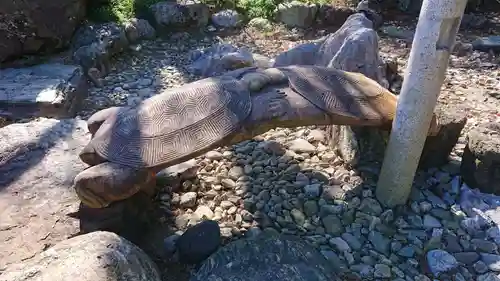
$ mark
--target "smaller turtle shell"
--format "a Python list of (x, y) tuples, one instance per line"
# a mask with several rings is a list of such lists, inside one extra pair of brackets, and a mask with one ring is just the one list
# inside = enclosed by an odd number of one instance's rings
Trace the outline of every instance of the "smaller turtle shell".
[(334, 113), (343, 116), (352, 118), (373, 119), (377, 119), (381, 118), (379, 113), (374, 110), (371, 104), (379, 101), (384, 98), (384, 94), (388, 91), (374, 81), (360, 74), (349, 72), (327, 67), (294, 66), (278, 67), (288, 77), (291, 87), (310, 102), (326, 112)]
[(151, 167), (162, 165), (201, 150), (208, 148), (241, 128), (241, 123), (251, 114), (251, 104), (250, 93), (246, 86), (233, 77), (222, 76), (215, 78), (208, 78), (174, 88), (145, 100), (134, 108), (118, 113), (117, 118), (110, 118), (103, 123), (91, 142), (97, 154), (111, 162), (138, 168)]

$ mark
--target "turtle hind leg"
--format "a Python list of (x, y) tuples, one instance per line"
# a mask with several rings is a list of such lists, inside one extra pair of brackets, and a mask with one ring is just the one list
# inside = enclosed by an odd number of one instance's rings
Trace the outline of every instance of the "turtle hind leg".
[(287, 81), (287, 76), (283, 72), (276, 68), (268, 68), (261, 71), (250, 72), (243, 75), (241, 80), (248, 88), (251, 92), (255, 92), (259, 91), (263, 88), (268, 85), (279, 84)]
[(125, 109), (125, 107), (123, 107), (115, 106), (98, 111), (92, 115), (90, 117), (87, 121), (87, 126), (89, 131), (92, 135), (92, 138), (98, 130), (102, 124), (102, 123), (108, 119), (113, 116), (116, 116), (120, 111)]
[(150, 169), (136, 169), (109, 162), (105, 162), (86, 169), (76, 176), (73, 183), (73, 187), (76, 193), (83, 204), (91, 208), (104, 208), (115, 202), (127, 199), (142, 190), (149, 191), (149, 186), (155, 184), (155, 175)]

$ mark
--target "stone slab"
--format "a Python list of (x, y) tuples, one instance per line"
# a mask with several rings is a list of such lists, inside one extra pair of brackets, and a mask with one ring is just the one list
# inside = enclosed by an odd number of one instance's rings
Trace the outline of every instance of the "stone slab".
[(67, 215), (78, 211), (79, 201), (75, 193), (71, 188), (74, 177), (87, 166), (78, 157), (78, 153), (88, 142), (90, 138), (85, 121), (76, 119), (66, 119), (60, 120), (44, 118), (30, 122), (13, 124), (0, 128), (0, 272), (11, 263), (17, 263), (33, 256), (50, 246), (68, 238), (79, 232), (79, 220)]
[(49, 63), (29, 67), (17, 68), (8, 68), (0, 70), (0, 111), (10, 115), (11, 118), (16, 120), (37, 117), (74, 117), (81, 105), (82, 100), (88, 95), (89, 84), (80, 67), (72, 65), (68, 65), (57, 63)]

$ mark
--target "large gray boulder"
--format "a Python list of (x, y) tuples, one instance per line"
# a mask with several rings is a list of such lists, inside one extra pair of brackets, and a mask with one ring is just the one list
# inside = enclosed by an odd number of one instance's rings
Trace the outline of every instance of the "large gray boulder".
[[(364, 13), (356, 13), (348, 17), (343, 25), (334, 33), (328, 35), (314, 42), (297, 46), (281, 54), (276, 58), (274, 66), (282, 66), (296, 64), (302, 64), (326, 66), (353, 72), (361, 73), (376, 81), (385, 88), (392, 89), (393, 82), (402, 79), (394, 68), (391, 61), (384, 61), (379, 51), (378, 36), (373, 23)], [(384, 155), (389, 134), (376, 128), (343, 126), (333, 126), (326, 127), (327, 135), (327, 140), (332, 148), (336, 149), (338, 153), (346, 164), (355, 167), (362, 165), (380, 165)], [(428, 168), (440, 166), (446, 163), (449, 155), (455, 145), (466, 122), (465, 116), (456, 109), (450, 108), (442, 108), (438, 106), (435, 112), (438, 116), (442, 127), (438, 135), (427, 138), (419, 166), (423, 168)]]
[[(90, 139), (85, 122), (81, 120), (71, 119), (59, 120), (42, 118), (38, 120), (20, 124), (13, 124), (0, 128), (0, 264), (0, 270), (8, 265), (31, 257), (42, 251), (47, 247), (66, 239), (79, 232), (79, 221), (67, 215), (78, 211), (79, 200), (71, 187), (74, 178), (86, 165), (78, 159), (78, 153)], [(15, 279), (6, 279), (11, 281)]]
[(89, 84), (80, 67), (73, 65), (67, 65), (56, 63), (51, 63), (22, 68), (10, 68), (0, 70), (0, 110), (14, 119), (21, 119), (35, 117), (74, 117), (88, 93)]
[(240, 25), (242, 21), (242, 17), (237, 11), (229, 9), (228, 9), (213, 13), (211, 17), (212, 23), (218, 27), (226, 28), (229, 27), (236, 27)]
[(298, 281), (339, 281), (341, 280), (335, 271), (333, 265), (317, 250), (313, 246), (308, 244), (297, 237), (290, 236), (269, 234), (264, 232), (252, 238), (239, 239), (221, 248), (207, 259), (203, 263), (199, 270), (191, 277), (190, 281), (273, 281), (277, 280)]
[(274, 67), (286, 66), (291, 65), (314, 65), (316, 61), (318, 51), (322, 44), (323, 44), (327, 37), (326, 36), (315, 41), (298, 45), (290, 49), (280, 53), (275, 59), (273, 66)]
[(300, 1), (290, 1), (278, 5), (277, 12), (276, 16), (278, 21), (281, 22), (290, 27), (294, 27), (307, 28), (311, 26), (315, 23), (316, 16), (318, 11), (318, 5), (314, 4), (305, 3)]
[(316, 65), (339, 68), (348, 71), (360, 72), (377, 81), (384, 86), (388, 86), (385, 76), (385, 64), (379, 54), (378, 37), (377, 33), (373, 27), (373, 23), (362, 13), (357, 13), (348, 17), (344, 24), (335, 32), (321, 38), (313, 42), (299, 45), (278, 55), (273, 66), (283, 66), (297, 64)]
[[(277, 57), (273, 66), (280, 66), (296, 64), (306, 64), (333, 67), (347, 71), (359, 72), (373, 79), (388, 89), (389, 84), (386, 78), (386, 66), (379, 54), (378, 36), (373, 27), (373, 23), (362, 13), (357, 13), (350, 16), (342, 26), (335, 32), (307, 45), (300, 45)], [(373, 128), (356, 128), (348, 126), (327, 126), (327, 137), (331, 146), (337, 149), (344, 161), (348, 164), (354, 166), (358, 164), (361, 156), (365, 159), (380, 159), (380, 154), (370, 157), (370, 153), (365, 155), (365, 152), (371, 152), (373, 147), (383, 147), (385, 136), (383, 132)]]
[(117, 23), (111, 22), (106, 23), (92, 24), (86, 24), (79, 27), (76, 31), (73, 37), (71, 44), (72, 49), (75, 50), (79, 49), (81, 47), (89, 45), (102, 41), (106, 38), (106, 48), (110, 54), (118, 53), (124, 50), (129, 44), (125, 28), (125, 25), (121, 25)]
[(175, 1), (165, 1), (159, 2), (150, 6), (150, 9), (154, 17), (157, 27), (191, 27), (195, 26), (200, 27), (205, 27), (208, 23), (210, 19), (210, 12), (208, 6), (198, 1), (189, 0), (182, 3), (178, 3)]
[(0, 45), (0, 63), (8, 59), (13, 59), (24, 55), (33, 54), (52, 53), (67, 46), (75, 29), (85, 17), (86, 4), (86, 0), (58, 0), (50, 1), (36, 0), (14, 1), (9, 0), (5, 1), (0, 1), (0, 37), (2, 41)]
[(10, 266), (0, 277), (0, 281), (65, 281), (69, 280), (90, 281), (161, 281), (157, 267), (145, 253), (138, 247), (127, 240), (111, 232), (98, 231), (83, 235), (80, 235), (58, 243), (32, 258), (20, 263)]

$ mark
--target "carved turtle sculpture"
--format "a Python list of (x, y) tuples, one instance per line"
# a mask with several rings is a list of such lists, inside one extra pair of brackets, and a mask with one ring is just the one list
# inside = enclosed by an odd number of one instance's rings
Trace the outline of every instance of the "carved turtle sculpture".
[[(238, 143), (252, 138), (276, 127), (293, 127), (313, 125), (329, 125), (374, 126), (390, 130), (396, 110), (397, 97), (375, 81), (359, 73), (348, 72), (326, 67), (293, 65), (284, 67), (266, 68), (248, 67), (232, 71), (216, 77), (206, 78), (169, 90), (145, 100), (133, 107), (112, 107), (95, 113), (88, 121), (88, 128), (92, 135), (90, 142), (80, 153), (80, 159), (91, 166), (76, 176), (74, 180), (74, 188), (82, 203), (92, 208), (103, 208), (116, 201), (124, 200), (141, 190), (146, 191), (148, 186), (153, 186), (156, 173), (167, 167), (175, 165), (201, 155), (215, 148)], [(434, 132), (437, 125), (435, 117), (430, 131)]]

